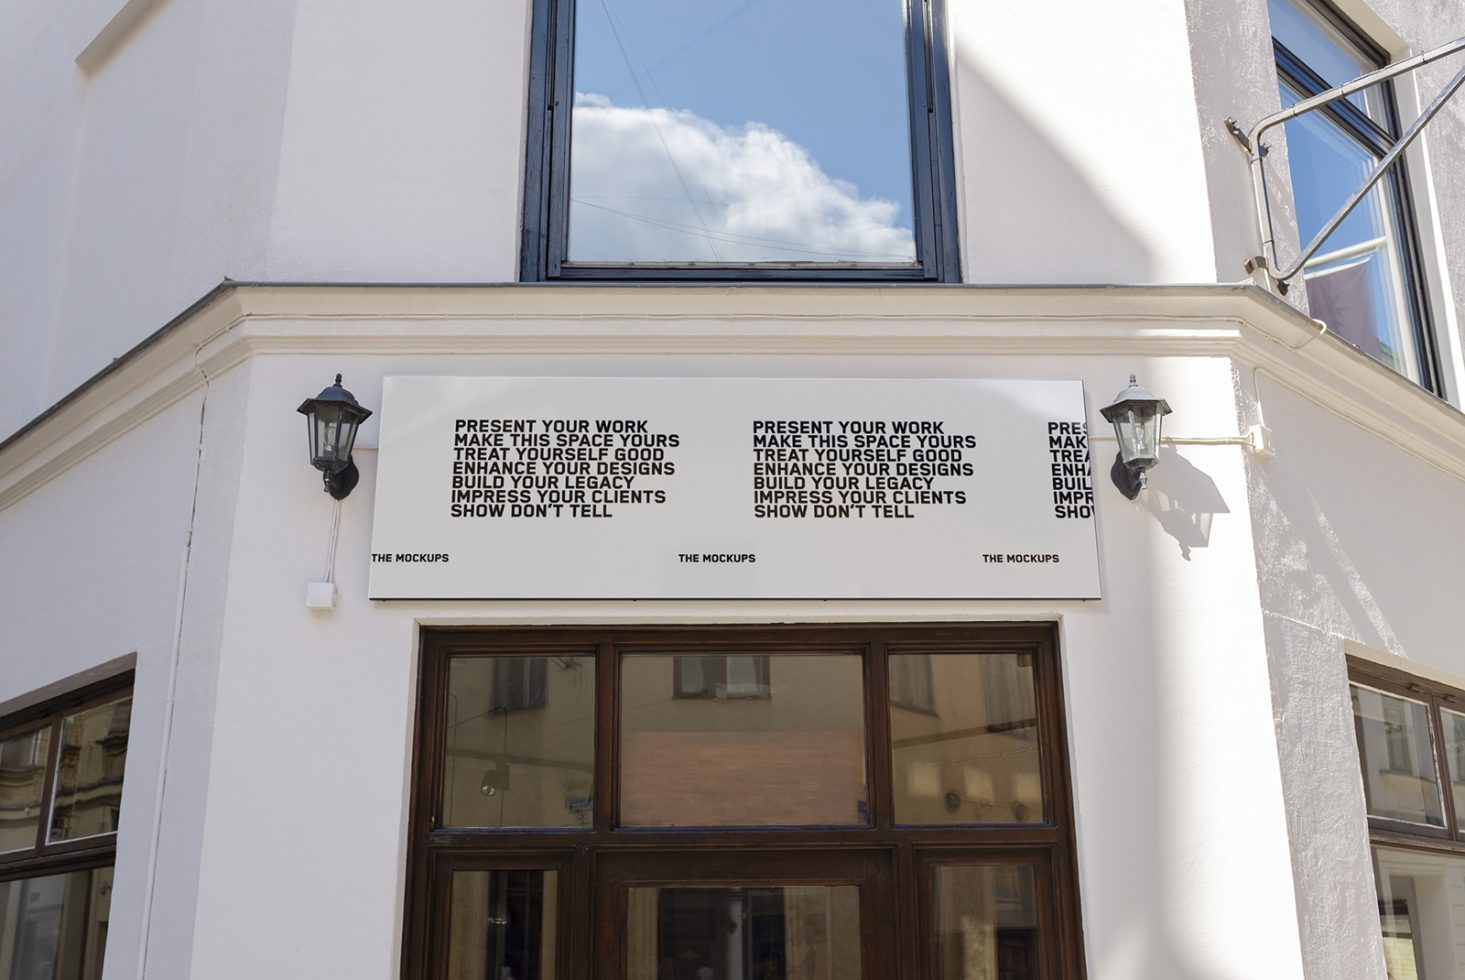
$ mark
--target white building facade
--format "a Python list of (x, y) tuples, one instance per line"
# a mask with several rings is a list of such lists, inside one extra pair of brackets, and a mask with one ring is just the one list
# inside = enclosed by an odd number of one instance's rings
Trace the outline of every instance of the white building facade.
[[(960, 0), (797, 9), (556, 0), (404, 6), (301, 0), (92, 0), (69, 9), (23, 0), (0, 17), (0, 423), (0, 978), (754, 978), (1465, 978), (1465, 757), (1465, 655), (1458, 643), (1465, 548), (1465, 305), (1465, 103), (1451, 102), (1285, 291), (1244, 264), (1264, 251), (1246, 151), (1226, 128), (1465, 35), (1465, 8), (1413, 0), (1170, 0), (986, 5)], [(856, 419), (906, 419), (966, 383), (1079, 382), (1093, 507), (1070, 563), (1090, 561), (1096, 586), (1044, 592), (1044, 568), (981, 572), (982, 554), (1049, 553), (1055, 531), (1004, 544), (1005, 508), (1062, 479), (1047, 463), (972, 449), (941, 505), (926, 497), (896, 537), (853, 520), (801, 550), (797, 586), (669, 556), (756, 552), (803, 540), (802, 517), (779, 518), (757, 548), (713, 492), (644, 516), (645, 539), (587, 515), (467, 517), (449, 569), (473, 551), (491, 580), (443, 579), (387, 599), (380, 554), (438, 553), (383, 538), (385, 523), (447, 512), (448, 478), (412, 472), (404, 378), (469, 392), (483, 420), (532, 412), (548, 378), (576, 381), (563, 418), (644, 402), (696, 432), (715, 397), (756, 419), (761, 399), (814, 405), (778, 417), (809, 421), (837, 382)], [(1270, 132), (1266, 168), (1281, 264), (1290, 261), (1465, 62), (1461, 52)], [(361, 481), (342, 502), (320, 491), (295, 408), (337, 376), (371, 414), (353, 446)], [(1131, 502), (1109, 480), (1115, 440), (1099, 411), (1133, 374), (1173, 408), (1149, 483)], [(976, 545), (942, 550), (945, 519)], [(985, 417), (995, 434), (1018, 424), (1016, 408)]]

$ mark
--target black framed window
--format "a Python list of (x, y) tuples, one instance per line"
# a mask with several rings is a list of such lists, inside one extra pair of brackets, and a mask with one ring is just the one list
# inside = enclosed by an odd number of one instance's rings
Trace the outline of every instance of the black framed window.
[(959, 278), (948, 80), (941, 0), (812, 0), (792, 5), (723, 0), (691, 4), (657, 0), (535, 0), (521, 276), (525, 280), (608, 279), (728, 280), (780, 279), (954, 281)]
[[(1324, 243), (1303, 271), (1311, 314), (1352, 345), (1432, 391), (1440, 389), (1406, 169), (1396, 164)], [(1398, 140), (1400, 126), (1392, 86), (1385, 82), (1285, 123), (1291, 182), (1301, 243), (1309, 243)], [(1388, 56), (1327, 5), (1309, 0), (1268, 0), (1282, 105), (1287, 106), (1386, 65)]]
[(97, 980), (101, 977), (110, 910), (116, 837), (122, 792), (132, 705), (130, 675), (0, 720), (0, 966), (7, 977), (45, 977), (49, 980)]
[(1465, 870), (1465, 691), (1365, 661), (1349, 659), (1350, 695), (1369, 826), (1381, 936), (1388, 976), (1404, 980), (1455, 975), (1456, 950), (1465, 940), (1465, 911), (1452, 896)]

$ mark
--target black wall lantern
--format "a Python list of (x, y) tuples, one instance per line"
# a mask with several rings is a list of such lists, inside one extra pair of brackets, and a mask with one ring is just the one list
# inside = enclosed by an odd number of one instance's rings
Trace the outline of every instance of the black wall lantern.
[(1158, 464), (1162, 419), (1172, 411), (1167, 402), (1137, 384), (1136, 377), (1131, 374), (1128, 387), (1117, 395), (1112, 403), (1100, 410), (1103, 417), (1113, 424), (1119, 445), (1119, 452), (1111, 469), (1113, 482), (1127, 498), (1134, 499), (1147, 484), (1146, 471)]
[(358, 482), (359, 474), (351, 455), (359, 425), (372, 415), (371, 410), (362, 407), (350, 392), (341, 386), (342, 376), (337, 374), (333, 385), (323, 390), (318, 396), (304, 401), (297, 410), (307, 418), (312, 465), (322, 472), (325, 491), (338, 501), (347, 497)]

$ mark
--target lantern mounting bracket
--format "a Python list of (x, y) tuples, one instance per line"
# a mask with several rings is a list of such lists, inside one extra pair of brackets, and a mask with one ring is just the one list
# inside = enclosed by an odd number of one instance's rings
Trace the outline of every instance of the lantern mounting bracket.
[(325, 492), (329, 493), (331, 497), (337, 500), (344, 500), (352, 491), (359, 481), (359, 472), (352, 457), (348, 455), (345, 467), (335, 472), (323, 472), (323, 480)]

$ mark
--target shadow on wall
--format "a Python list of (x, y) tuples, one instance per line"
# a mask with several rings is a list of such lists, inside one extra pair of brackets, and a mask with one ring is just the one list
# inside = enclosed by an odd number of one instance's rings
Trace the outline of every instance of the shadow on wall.
[[(1264, 609), (1333, 634), (1406, 655), (1405, 646), (1384, 609), (1399, 607), (1388, 595), (1393, 588), (1405, 590), (1394, 599), (1421, 598), (1413, 594), (1452, 577), (1443, 567), (1434, 573), (1426, 565), (1437, 562), (1436, 536), (1446, 531), (1426, 500), (1426, 480), (1416, 487), (1415, 514), (1424, 517), (1413, 534), (1401, 534), (1410, 516), (1385, 504), (1398, 484), (1392, 468), (1377, 457), (1367, 460), (1368, 438), (1341, 420), (1323, 418), (1282, 389), (1269, 385), (1262, 398), (1275, 433), (1276, 463), (1248, 466), (1260, 593)], [(1420, 466), (1396, 451), (1380, 445), (1375, 451), (1391, 457), (1405, 471)], [(1350, 445), (1350, 452), (1338, 452), (1340, 445)]]
[(1182, 557), (1188, 561), (1193, 548), (1208, 547), (1213, 516), (1230, 512), (1216, 484), (1207, 474), (1190, 463), (1172, 445), (1161, 448), (1159, 466), (1150, 473), (1150, 489), (1140, 497), (1145, 507), (1157, 520), (1162, 529), (1178, 543)]
[(958, 43), (955, 85), (957, 159), (960, 175), (963, 239), (961, 243), (965, 281), (976, 283), (1136, 283), (1156, 281), (1156, 258), (1133, 228), (1105, 203), (1105, 194), (1088, 179), (1074, 158), (1030, 122), (1031, 112), (1013, 103), (991, 82), (975, 58)]

